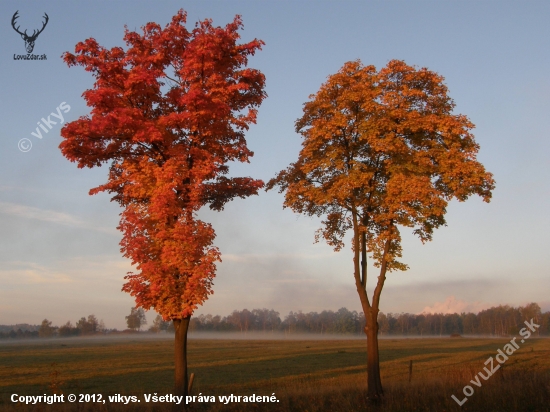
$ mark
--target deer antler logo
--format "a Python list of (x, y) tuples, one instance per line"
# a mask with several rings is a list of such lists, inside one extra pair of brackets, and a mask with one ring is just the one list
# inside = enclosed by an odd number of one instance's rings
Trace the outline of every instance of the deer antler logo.
[(11, 22), (12, 26), (17, 33), (19, 33), (25, 42), (25, 47), (28, 53), (32, 53), (34, 48), (35, 41), (39, 34), (43, 31), (47, 24), (49, 20), (48, 14), (44, 13), (45, 20), (41, 29), (39, 30), (34, 30), (31, 36), (27, 35), (27, 29), (23, 32), (19, 31), (19, 26), (15, 27), (16, 21), (18, 17), (18, 11), (16, 11), (13, 16)]

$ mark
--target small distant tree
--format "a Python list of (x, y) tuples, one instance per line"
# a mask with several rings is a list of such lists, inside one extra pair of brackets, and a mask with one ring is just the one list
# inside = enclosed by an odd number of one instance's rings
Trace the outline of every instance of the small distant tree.
[(129, 315), (125, 317), (127, 324), (128, 328), (135, 331), (141, 329), (141, 327), (147, 323), (146, 317), (143, 308), (131, 308), (131, 311)]
[(99, 322), (95, 315), (91, 314), (93, 315), (89, 315), (87, 319), (88, 327), (90, 331), (90, 334), (94, 334), (98, 332), (99, 326)]
[(164, 321), (161, 315), (157, 315), (153, 321), (152, 325), (149, 329), (149, 331), (154, 333), (158, 333), (162, 331), (166, 331), (168, 329), (170, 322), (166, 321)]
[(89, 334), (89, 329), (87, 321), (85, 317), (82, 317), (76, 322), (75, 327), (79, 329), (80, 333), (78, 334), (84, 335)]
[(149, 328), (148, 331), (152, 333), (158, 333), (160, 332), (160, 328), (158, 324), (157, 323), (156, 325), (154, 320), (153, 323)]
[[(533, 302), (523, 307), (519, 308), (520, 313), (524, 321), (533, 319), (536, 324), (541, 324), (542, 314), (541, 307), (536, 303)], [(537, 336), (540, 336), (540, 328), (538, 328), (536, 332)]]
[(97, 331), (101, 333), (105, 333), (106, 332), (106, 328), (103, 319), (101, 319), (98, 324), (97, 327)]
[(47, 338), (52, 337), (55, 331), (55, 327), (52, 327), (52, 322), (47, 320), (48, 319), (44, 319), (40, 327), (39, 332), (39, 337), (43, 338)]
[[(78, 334), (85, 335), (91, 335), (97, 333), (99, 324), (99, 322), (96, 317), (92, 314), (87, 317), (82, 317), (76, 324), (76, 328), (81, 332)], [(66, 325), (70, 325), (69, 321)]]
[(78, 328), (74, 327), (70, 321), (67, 321), (67, 323), (63, 325), (59, 328), (58, 333), (60, 337), (65, 337), (76, 336), (80, 334), (80, 330)]
[(96, 333), (97, 332), (98, 322), (96, 317), (93, 314), (88, 316), (88, 318), (83, 317), (79, 320), (77, 321), (76, 326), (80, 331), (81, 336), (82, 335), (91, 335)]
[(390, 329), (390, 325), (388, 320), (388, 316), (382, 312), (380, 312), (378, 317), (379, 331), (380, 333), (384, 335), (388, 333)]

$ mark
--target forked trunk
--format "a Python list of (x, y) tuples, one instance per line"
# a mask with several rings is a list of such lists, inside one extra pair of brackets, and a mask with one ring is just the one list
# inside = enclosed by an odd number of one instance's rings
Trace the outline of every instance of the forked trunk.
[[(380, 296), (384, 285), (387, 268), (387, 264), (386, 257), (389, 251), (391, 239), (386, 240), (378, 280), (373, 295), (372, 306), (369, 300), (367, 293), (367, 238), (365, 229), (360, 232), (357, 212), (353, 210), (352, 214), (354, 233), (354, 275), (357, 290), (365, 317), (366, 324), (364, 330), (367, 337), (367, 395), (370, 402), (378, 403), (384, 394), (381, 382), (380, 373), (378, 339), (378, 332), (379, 328), (377, 320), (379, 309)], [(368, 220), (365, 218), (362, 223), (365, 228), (368, 224)], [(393, 220), (390, 223), (390, 231), (393, 225)]]
[(368, 314), (365, 314), (366, 322), (365, 332), (367, 336), (367, 362), (368, 384), (368, 397), (370, 401), (375, 402), (379, 401), (383, 394), (383, 390), (380, 375), (379, 357), (378, 336), (378, 330), (377, 313), (378, 311), (371, 308)]
[(181, 396), (188, 396), (188, 384), (187, 361), (187, 333), (190, 320), (190, 316), (180, 319), (174, 319), (173, 321), (175, 332), (175, 386), (174, 395)]

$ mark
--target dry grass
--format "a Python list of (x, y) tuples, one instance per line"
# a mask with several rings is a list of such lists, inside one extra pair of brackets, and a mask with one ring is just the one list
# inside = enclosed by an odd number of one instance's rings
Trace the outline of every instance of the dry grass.
[[(500, 370), (479, 388), (475, 387), (475, 394), (460, 408), (451, 397), (463, 398), (462, 389), (485, 366), (484, 362), (508, 341), (497, 339), (394, 339), (380, 341), (382, 379), (386, 392), (384, 402), (377, 407), (367, 404), (365, 397), (366, 367), (365, 342), (361, 340), (301, 341), (191, 340), (189, 350), (190, 370), (197, 375), (192, 394), (215, 395), (269, 395), (275, 393), (280, 402), (275, 404), (194, 404), (192, 410), (229, 411), (267, 410), (280, 411), (353, 411), (357, 410), (404, 411), (550, 411), (550, 339), (529, 339), (506, 363)], [(10, 410), (170, 410), (165, 404), (144, 404), (142, 393), (169, 394), (173, 383), (172, 340), (132, 340), (108, 341), (92, 340), (72, 340), (0, 345), (0, 408)], [(142, 403), (124, 406), (116, 404), (39, 406), (23, 408), (10, 402), (9, 397), (12, 393), (27, 395), (50, 394), (55, 389), (65, 393), (90, 393), (135, 395), (140, 397)], [(414, 364), (412, 382), (408, 382), (408, 367), (410, 359)]]

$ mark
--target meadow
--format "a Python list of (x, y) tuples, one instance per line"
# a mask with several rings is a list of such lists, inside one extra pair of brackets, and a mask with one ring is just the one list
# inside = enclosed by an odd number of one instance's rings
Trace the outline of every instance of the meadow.
[[(380, 339), (382, 380), (386, 393), (381, 405), (370, 405), (365, 401), (366, 378), (365, 339), (305, 339), (256, 339), (189, 339), (189, 371), (196, 373), (191, 395), (219, 396), (224, 395), (276, 395), (279, 403), (194, 403), (189, 410), (230, 411), (266, 410), (279, 411), (348, 411), (363, 410), (398, 411), (550, 411), (550, 339), (529, 338), (487, 381), (481, 380), (482, 387), (475, 386), (469, 381), (485, 367), (484, 362), (507, 343), (510, 339), (462, 338)], [(164, 395), (171, 392), (173, 381), (173, 341), (169, 337), (144, 339), (132, 336), (122, 339), (57, 339), (0, 343), (0, 409), (9, 411), (30, 410), (106, 410), (170, 410), (169, 405), (161, 403), (144, 403), (143, 394)], [(54, 394), (90, 394), (138, 396), (140, 403), (85, 403), (27, 406), (11, 403), (11, 394), (28, 395)], [(461, 401), (464, 397), (462, 392), (465, 385), (472, 385), (475, 391), (461, 407), (450, 397), (454, 394)], [(413, 362), (412, 375), (408, 375), (411, 360)]]

